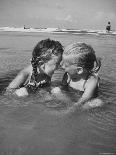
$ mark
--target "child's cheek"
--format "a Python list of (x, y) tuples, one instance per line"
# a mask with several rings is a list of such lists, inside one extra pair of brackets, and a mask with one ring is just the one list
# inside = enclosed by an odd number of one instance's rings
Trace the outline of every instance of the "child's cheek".
[(65, 70), (67, 72), (70, 74), (75, 74), (76, 73), (76, 69), (75, 69), (71, 67), (66, 67)]

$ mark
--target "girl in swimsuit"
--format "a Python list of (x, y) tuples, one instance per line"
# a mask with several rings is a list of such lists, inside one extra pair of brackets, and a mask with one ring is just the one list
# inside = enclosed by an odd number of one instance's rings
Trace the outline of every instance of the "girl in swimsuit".
[[(100, 68), (101, 64), (100, 60), (97, 59), (95, 53), (95, 52), (91, 46), (84, 43), (80, 43), (80, 42), (78, 43), (74, 43), (67, 46), (64, 50), (63, 55), (62, 68), (64, 68), (65, 72), (62, 82), (62, 86), (68, 89), (73, 88), (71, 89), (77, 90), (82, 92), (82, 94), (81, 98), (79, 98), (78, 102), (76, 102), (72, 108), (73, 110), (79, 106), (82, 105), (80, 106), (84, 105), (84, 103), (89, 101), (96, 97), (99, 85), (99, 79), (98, 72)], [(57, 92), (55, 91), (56, 89), (59, 95), (59, 97), (61, 92), (60, 88), (54, 88), (52, 91), (53, 95), (54, 94)], [(97, 104), (101, 104), (101, 101), (99, 100), (100, 102)]]
[(6, 90), (8, 92), (12, 92), (19, 96), (27, 96), (29, 93), (34, 92), (39, 88), (41, 88), (50, 85), (52, 76), (54, 72), (58, 67), (59, 66), (62, 59), (63, 48), (60, 42), (48, 39), (38, 42), (38, 43), (35, 47), (32, 53), (32, 56), (31, 65), (23, 69), (9, 85)]

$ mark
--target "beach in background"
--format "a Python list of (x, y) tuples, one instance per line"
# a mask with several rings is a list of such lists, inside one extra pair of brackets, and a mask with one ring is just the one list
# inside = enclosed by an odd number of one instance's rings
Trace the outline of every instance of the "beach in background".
[[(77, 34), (72, 32), (64, 33), (59, 32), (55, 33), (35, 32), (7, 31), (0, 30), (0, 35), (0, 155), (89, 155), (116, 154), (116, 36), (112, 34), (106, 34), (91, 33), (91, 34), (83, 32)], [(104, 107), (93, 109), (86, 111), (77, 111), (77, 113), (71, 114), (63, 114), (64, 108), (60, 110), (55, 109), (46, 107), (44, 100), (44, 96), (41, 96), (41, 102), (39, 96), (32, 96), (28, 98), (19, 99), (14, 97), (6, 96), (2, 95), (2, 91), (8, 84), (16, 75), (20, 70), (27, 66), (30, 62), (32, 51), (37, 42), (41, 40), (47, 38), (57, 40), (61, 42), (63, 46), (65, 46), (73, 42), (84, 42), (91, 45), (95, 50), (97, 56), (101, 58), (102, 66), (99, 74), (101, 79), (100, 84), (99, 96), (106, 104)], [(59, 72), (55, 72), (53, 79), (61, 79)]]

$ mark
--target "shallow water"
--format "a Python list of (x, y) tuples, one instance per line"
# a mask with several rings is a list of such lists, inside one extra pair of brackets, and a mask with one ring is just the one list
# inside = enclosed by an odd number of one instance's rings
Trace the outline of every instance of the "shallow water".
[[(42, 33), (35, 33), (7, 32), (0, 32), (0, 64), (1, 68), (0, 73), (0, 154), (25, 155), (70, 155), (87, 155), (112, 154), (116, 154), (116, 94), (115, 96), (116, 88), (116, 51), (115, 53), (116, 45), (116, 36), (109, 36), (79, 35), (66, 35)], [(41, 93), (24, 98), (20, 99), (12, 96), (4, 96), (2, 93), (3, 90), (8, 84), (16, 75), (19, 71), (21, 69), (30, 63), (29, 60), (31, 57), (31, 53), (33, 48), (37, 42), (48, 37), (57, 40), (61, 41), (64, 46), (70, 43), (78, 41), (87, 42), (85, 43), (91, 44), (96, 51), (96, 55), (102, 58), (102, 67), (100, 71), (100, 75), (101, 79), (100, 84), (99, 97), (107, 104), (100, 108), (92, 109), (84, 111), (85, 110), (79, 110), (75, 113), (65, 114), (66, 106), (70, 104), (71, 101), (60, 104), (59, 108), (52, 107), (52, 105), (58, 105), (59, 101), (49, 99), (49, 93), (45, 90), (41, 90)], [(51, 81), (57, 81), (61, 79), (60, 71), (56, 71)]]

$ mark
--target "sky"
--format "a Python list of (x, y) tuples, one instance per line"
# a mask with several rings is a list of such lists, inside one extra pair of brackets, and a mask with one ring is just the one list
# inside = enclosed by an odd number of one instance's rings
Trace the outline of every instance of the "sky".
[(23, 27), (24, 25), (27, 27), (39, 28), (56, 27), (60, 28), (77, 29), (105, 29), (106, 26), (108, 21), (112, 22), (111, 23), (112, 29), (116, 30), (116, 0), (0, 0), (0, 27), (8, 26), (19, 27)]

